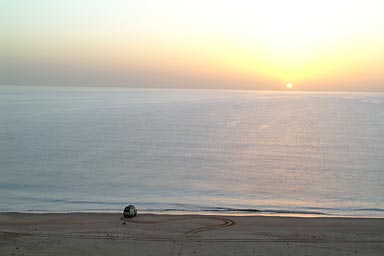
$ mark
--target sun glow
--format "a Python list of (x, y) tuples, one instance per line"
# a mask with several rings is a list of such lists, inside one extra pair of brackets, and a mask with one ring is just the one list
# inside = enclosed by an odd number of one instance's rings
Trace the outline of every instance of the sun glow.
[[(317, 2), (301, 0), (294, 0), (289, 2), (273, 0), (269, 2), (249, 1), (241, 1), (235, 4), (224, 2), (219, 4), (215, 1), (204, 4), (207, 8), (202, 11), (198, 4), (188, 4), (188, 11), (184, 12), (184, 16), (173, 17), (174, 13), (169, 15), (170, 19), (181, 19), (181, 22), (173, 22), (178, 35), (184, 40), (182, 49), (169, 44), (170, 35), (165, 38), (163, 45), (172, 46), (172, 51), (160, 51), (167, 55), (171, 52), (173, 56), (170, 66), (182, 67), (178, 60), (187, 60), (194, 67), (203, 67), (201, 72), (209, 71), (219, 75), (232, 75), (250, 80), (265, 79), (284, 81), (312, 81), (325, 76), (331, 80), (337, 79), (340, 74), (345, 74), (372, 60), (363, 59), (368, 45), (374, 43), (370, 48), (378, 52), (384, 48), (384, 37), (377, 33), (383, 25), (381, 13), (370, 10), (370, 17), (363, 16), (368, 5), (362, 1), (336, 1), (326, 0)], [(195, 13), (199, 13), (199, 23), (205, 24), (196, 31)], [(357, 62), (349, 59), (358, 53), (362, 62)], [(216, 9), (217, 4), (221, 6), (220, 12), (213, 15), (211, 11)], [(186, 49), (191, 55), (185, 56)], [(378, 39), (372, 41), (372, 35)], [(205, 64), (210, 67), (204, 69)]]
[[(284, 1), (240, 0), (236, 1), (206, 0), (123, 1), (119, 0), (82, 1), (69, 0), (65, 1), (48, 1), (38, 6), (29, 1), (7, 5), (7, 9), (2, 15), (6, 29), (2, 29), (2, 36), (7, 39), (0, 53), (0, 59), (9, 61), (13, 65), (2, 65), (7, 69), (0, 76), (0, 82), (21, 81), (20, 73), (25, 73), (22, 80), (30, 83), (29, 79), (33, 78), (38, 82), (48, 83), (62, 81), (61, 77), (76, 84), (94, 80), (122, 84), (143, 85), (148, 86), (162, 82), (166, 86), (193, 87), (197, 84), (202, 87), (261, 89), (291, 89), (286, 83), (290, 81), (295, 83), (295, 90), (364, 90), (368, 88), (382, 91), (384, 82), (382, 71), (384, 60), (384, 19), (384, 0), (325, 0), (319, 1), (297, 0)], [(79, 74), (74, 77), (68, 68), (73, 68)], [(100, 79), (93, 78), (93, 74), (100, 74)], [(195, 81), (186, 84), (187, 77)], [(48, 67), (53, 70), (47, 76)]]
[(287, 89), (292, 89), (293, 88), (293, 84), (291, 83), (287, 83), (286, 86)]

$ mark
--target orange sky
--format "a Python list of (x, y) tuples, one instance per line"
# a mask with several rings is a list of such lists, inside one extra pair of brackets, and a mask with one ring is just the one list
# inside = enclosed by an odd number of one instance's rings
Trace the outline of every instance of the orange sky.
[(20, 0), (2, 2), (0, 46), (0, 84), (92, 85), (103, 86), (204, 88), (249, 89), (284, 89), (286, 83), (293, 83), (296, 90), (373, 91), (384, 91), (384, 14), (384, 1), (375, 0), (347, 1), (312, 1), (308, 0), (276, 1), (235, 1), (203, 0), (187, 1), (178, 0), (150, 1), (95, 0), (91, 1), (37, 1)]

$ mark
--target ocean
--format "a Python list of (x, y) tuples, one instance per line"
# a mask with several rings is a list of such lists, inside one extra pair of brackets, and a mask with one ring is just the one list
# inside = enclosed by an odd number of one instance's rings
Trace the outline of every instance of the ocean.
[(0, 86), (0, 212), (121, 212), (126, 205), (134, 204), (140, 213), (177, 213), (300, 216), (333, 216), (384, 217), (384, 93), (373, 93), (211, 90), (100, 88)]

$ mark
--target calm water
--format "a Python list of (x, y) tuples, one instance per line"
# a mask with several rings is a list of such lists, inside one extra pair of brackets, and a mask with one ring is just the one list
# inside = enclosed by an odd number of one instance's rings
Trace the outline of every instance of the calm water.
[(140, 212), (176, 212), (266, 214), (301, 214), (384, 217), (384, 94), (376, 93), (255, 92), (251, 91), (122, 89), (10, 87), (2, 86), (0, 92), (0, 211), (46, 212), (90, 211), (120, 212), (126, 204), (135, 204)]

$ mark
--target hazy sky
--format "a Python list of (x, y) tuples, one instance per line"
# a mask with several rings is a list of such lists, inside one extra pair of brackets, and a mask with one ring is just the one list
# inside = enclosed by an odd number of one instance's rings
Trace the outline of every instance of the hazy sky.
[(217, 88), (244, 89), (283, 89), (287, 83), (293, 83), (296, 90), (384, 91), (384, 0), (322, 0), (318, 1), (304, 0), (235, 0), (231, 1), (219, 0), (167, 0), (161, 1), (135, 0), (0, 0), (0, 84), (67, 85), (91, 85), (145, 87)]

